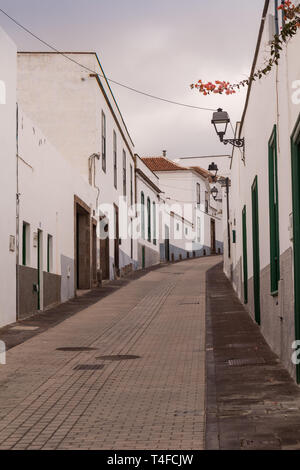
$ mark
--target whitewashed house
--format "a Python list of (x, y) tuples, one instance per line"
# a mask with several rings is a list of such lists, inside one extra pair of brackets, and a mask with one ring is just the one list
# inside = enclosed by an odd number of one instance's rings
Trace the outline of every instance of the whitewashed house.
[(135, 168), (136, 178), (137, 206), (138, 219), (136, 219), (137, 223), (136, 230), (133, 232), (136, 234), (138, 255), (137, 258), (138, 262), (137, 269), (144, 268), (160, 263), (160, 244), (159, 223), (161, 199), (160, 197), (161, 191), (159, 185), (159, 179), (157, 175), (150, 170), (140, 157), (137, 155), (135, 156), (136, 162)]
[[(260, 327), (268, 343), (278, 355), (292, 376), (300, 383), (300, 366), (292, 362), (293, 342), (300, 339), (300, 163), (300, 31), (297, 35), (287, 43), (282, 52), (278, 66), (274, 67), (268, 76), (251, 83), (249, 87), (243, 115), (237, 127), (237, 136), (245, 139), (245, 161), (237, 148), (233, 154), (231, 170), (230, 205), (230, 254), (225, 242), (225, 270), (239, 296), (245, 304), (251, 315)], [(280, 2), (272, 0), (265, 1), (252, 71), (256, 70), (264, 64), (270, 53), (269, 44), (283, 24), (282, 14), (276, 10)]]
[(192, 257), (221, 253), (223, 249), (222, 232), (219, 228), (222, 224), (221, 214), (217, 215), (218, 209), (212, 205), (209, 179), (212, 175), (207, 171), (197, 166), (193, 167), (186, 167), (179, 165), (163, 156), (159, 157), (144, 157), (143, 161), (159, 178), (160, 188), (162, 192), (161, 198), (165, 208), (161, 210), (162, 219), (160, 223), (160, 250), (161, 260), (175, 261)]
[[(127, 232), (135, 215), (130, 209), (135, 202), (134, 146), (96, 53), (65, 53), (72, 60), (68, 60), (63, 55), (54, 53), (18, 53), (18, 101), (27, 115), (38, 124), (41, 130), (58, 150), (81, 175), (85, 179), (98, 191), (97, 206), (101, 220), (101, 245), (100, 250), (102, 278), (109, 279), (125, 274), (137, 265), (137, 247)], [(104, 231), (108, 238), (103, 239)]]
[(97, 226), (96, 210), (97, 192), (63, 156), (56, 150), (42, 133), (23, 112), (19, 106), (17, 127), (18, 131), (18, 143), (17, 178), (19, 195), (18, 206), (19, 261), (17, 268), (18, 287), (17, 291), (18, 307), (18, 319), (23, 318), (39, 310), (43, 310), (74, 297), (78, 289), (87, 290), (99, 284), (98, 270), (99, 260), (98, 240), (96, 232)]
[(16, 197), (17, 193), (16, 178), (16, 68), (16, 47), (4, 31), (0, 27), (0, 159), (1, 163), (0, 182), (1, 193), (0, 204), (1, 223), (0, 226), (0, 257), (1, 261), (0, 278), (0, 327), (11, 322), (15, 321), (16, 315)]
[(1, 212), (4, 222), (0, 227), (1, 252), (0, 327), (30, 315), (39, 310), (43, 310), (74, 297), (78, 289), (89, 289), (98, 284), (100, 264), (96, 230), (98, 221), (96, 217), (98, 192), (88, 180), (81, 175), (77, 168), (64, 158), (16, 103), (17, 75), (17, 52), (15, 46), (2, 30), (0, 30), (1, 66), (0, 90), (1, 96), (0, 115), (1, 123), (0, 156), (5, 171), (1, 172)]

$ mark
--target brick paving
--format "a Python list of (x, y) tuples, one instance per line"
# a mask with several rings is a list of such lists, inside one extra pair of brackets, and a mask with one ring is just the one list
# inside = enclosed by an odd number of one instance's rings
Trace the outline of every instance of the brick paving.
[[(211, 268), (207, 273), (206, 355), (207, 368), (206, 433), (206, 449), (239, 450), (279, 450), (300, 449), (300, 389), (294, 382), (265, 341), (260, 331), (238, 299), (222, 270), (222, 263)], [(251, 359), (255, 364), (241, 365), (232, 365), (231, 361), (238, 359)]]
[[(81, 305), (69, 303), (58, 309), (65, 309), (63, 322), (58, 321), (50, 328), (44, 328), (38, 335), (32, 332), (31, 337), (21, 344), (12, 345), (7, 354), (7, 366), (0, 366), (0, 449), (176, 449), (204, 449), (205, 417), (205, 323), (206, 271), (221, 260), (218, 256), (163, 266), (121, 286), (111, 285), (109, 295), (89, 301), (80, 300)], [(134, 355), (136, 359), (118, 360), (102, 359), (102, 356)], [(81, 352), (58, 350), (67, 347), (83, 347), (92, 349)], [(30, 323), (39, 326), (39, 318)], [(5, 332), (12, 342), (8, 327)]]

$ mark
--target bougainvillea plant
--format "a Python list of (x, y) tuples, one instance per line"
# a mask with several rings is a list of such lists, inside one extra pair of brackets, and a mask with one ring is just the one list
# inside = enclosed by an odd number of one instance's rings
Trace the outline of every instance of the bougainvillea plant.
[(234, 94), (242, 87), (248, 86), (251, 82), (261, 78), (269, 73), (274, 65), (278, 65), (282, 49), (284, 44), (295, 35), (300, 27), (300, 4), (296, 6), (289, 0), (285, 0), (277, 9), (283, 11), (284, 19), (284, 25), (282, 28), (280, 33), (275, 35), (273, 40), (271, 43), (270, 58), (267, 60), (264, 68), (259, 69), (246, 79), (236, 83), (231, 83), (227, 81), (221, 81), (217, 80), (213, 82), (208, 82), (206, 83), (200, 80), (196, 83), (191, 85), (191, 88), (197, 90), (205, 96), (212, 94), (223, 94), (230, 95)]

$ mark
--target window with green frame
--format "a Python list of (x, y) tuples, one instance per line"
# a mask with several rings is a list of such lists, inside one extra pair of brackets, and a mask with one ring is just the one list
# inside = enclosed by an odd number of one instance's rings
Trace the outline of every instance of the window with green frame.
[(53, 268), (53, 237), (49, 234), (48, 233), (47, 240), (47, 271), (48, 273), (52, 272)]
[(102, 112), (102, 169), (105, 173), (106, 171), (106, 117), (103, 111)]
[(244, 297), (244, 303), (247, 304), (248, 302), (248, 264), (247, 243), (247, 211), (246, 204), (243, 208), (242, 215), (242, 224), (243, 246), (243, 275)]
[(153, 244), (155, 245), (157, 244), (156, 233), (156, 205), (154, 201), (153, 202)]
[(141, 234), (143, 239), (145, 239), (145, 197), (143, 192), (141, 192)]
[(270, 257), (271, 279), (271, 293), (275, 295), (278, 291), (278, 285), (280, 277), (280, 262), (279, 239), (279, 220), (278, 197), (278, 184), (277, 161), (277, 129), (275, 124), (269, 142), (268, 147), (269, 169), (269, 211), (270, 233)]
[(148, 236), (147, 238), (150, 243), (151, 241), (151, 202), (149, 196), (147, 199), (147, 215), (148, 229), (147, 234), (148, 232)]
[(22, 235), (22, 263), (25, 267), (27, 265), (28, 255), (28, 224), (25, 222), (23, 222)]

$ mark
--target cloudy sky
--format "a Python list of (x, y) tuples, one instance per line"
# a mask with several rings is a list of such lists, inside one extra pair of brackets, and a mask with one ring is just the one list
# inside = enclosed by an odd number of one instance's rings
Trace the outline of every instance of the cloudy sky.
[[(234, 96), (214, 96), (204, 97), (190, 89), (189, 85), (200, 78), (204, 80), (237, 80), (245, 78), (249, 73), (256, 43), (264, 0), (146, 0), (0, 0), (0, 7), (36, 34), (60, 50), (75, 51), (96, 51), (108, 77), (138, 89), (164, 98), (202, 107), (215, 108), (222, 107), (228, 111), (233, 123), (239, 119), (242, 111), (245, 97), (244, 93)], [(218, 142), (211, 124), (211, 112), (180, 107), (147, 98), (131, 92), (115, 85), (111, 85), (136, 147), (136, 152), (142, 155), (160, 155), (162, 149), (166, 149), (170, 158), (221, 153), (231, 151)], [(43, 46), (0, 14), (0, 24), (15, 41), (19, 50), (47, 50)]]

